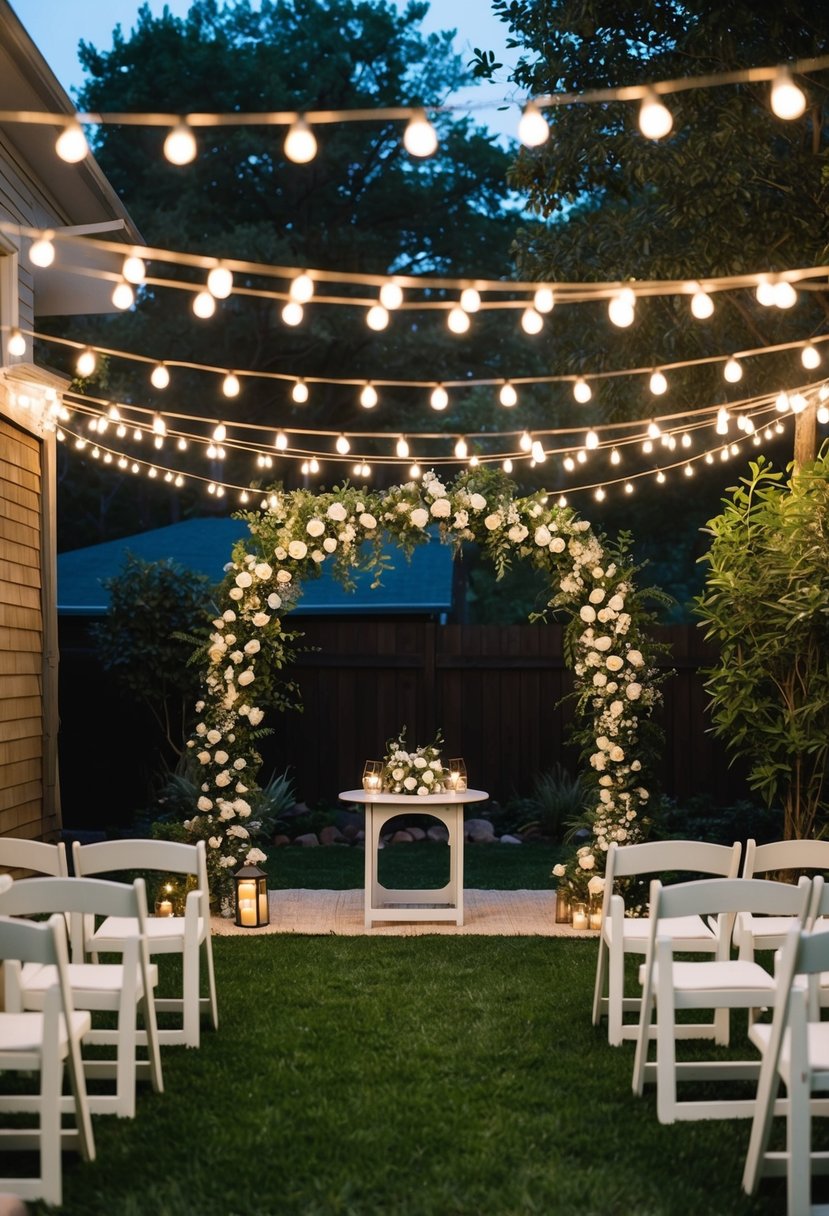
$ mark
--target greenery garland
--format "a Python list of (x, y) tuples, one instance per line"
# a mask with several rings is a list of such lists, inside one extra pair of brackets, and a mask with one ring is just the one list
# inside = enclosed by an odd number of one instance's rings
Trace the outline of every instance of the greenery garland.
[(281, 677), (293, 637), (282, 629), (282, 617), (297, 603), (303, 580), (318, 574), (326, 560), (348, 588), (356, 569), (373, 571), (377, 586), (388, 563), (383, 546), (388, 536), (409, 555), (416, 545), (430, 541), (430, 525), (438, 525), (441, 540), (457, 548), (469, 540), (482, 545), (500, 577), (515, 559), (527, 560), (551, 576), (550, 611), (566, 613), (565, 656), (575, 675), (576, 723), (574, 735), (588, 769), (589, 808), (593, 834), (590, 847), (581, 846), (566, 869), (569, 877), (587, 880), (602, 873), (608, 843), (640, 840), (642, 819), (650, 794), (647, 772), (653, 762), (653, 740), (646, 727), (660, 698), (655, 646), (648, 632), (652, 618), (632, 580), (635, 572), (624, 540), (610, 546), (568, 507), (555, 506), (542, 492), (519, 498), (516, 484), (498, 470), (476, 468), (462, 473), (448, 486), (430, 471), (420, 480), (376, 492), (347, 485), (324, 492), (274, 490), (264, 496), (260, 510), (240, 513), (251, 533), (235, 546), (219, 591), (219, 609), (207, 645), (199, 655), (205, 664), (195, 732), (187, 742), (201, 777), (197, 814), (184, 824), (190, 838), (206, 840), (214, 896), (228, 894), (236, 867), (265, 860), (255, 841), (260, 757), (257, 750), (266, 709), (284, 702), (290, 693)]

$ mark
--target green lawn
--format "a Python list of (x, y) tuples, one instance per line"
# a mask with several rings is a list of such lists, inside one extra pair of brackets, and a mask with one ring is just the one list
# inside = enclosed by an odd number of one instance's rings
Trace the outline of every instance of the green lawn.
[(221, 1017), (219, 1033), (205, 1032), (200, 1050), (164, 1049), (165, 1094), (141, 1093), (135, 1120), (95, 1117), (99, 1160), (88, 1166), (66, 1156), (64, 1209), (68, 1216), (521, 1216), (777, 1216), (786, 1209), (782, 1182), (765, 1182), (759, 1199), (743, 1197), (740, 1182), (749, 1130), (747, 1121), (658, 1125), (652, 1091), (641, 1100), (631, 1096), (632, 1043), (613, 1050), (589, 1022), (596, 942), (570, 939), (425, 936), (407, 938), (263, 936), (214, 939)]

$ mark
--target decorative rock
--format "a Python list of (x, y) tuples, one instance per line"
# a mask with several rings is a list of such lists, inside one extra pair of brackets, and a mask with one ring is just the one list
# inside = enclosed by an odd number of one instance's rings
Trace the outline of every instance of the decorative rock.
[(413, 841), (420, 841), (426, 839), (426, 832), (422, 828), (415, 826), (409, 826), (406, 830), (411, 837)]
[(364, 838), (364, 831), (355, 824), (346, 824), (342, 829), (343, 836), (345, 840), (351, 842), (355, 841), (359, 838)]
[(496, 841), (493, 825), (489, 820), (481, 819), (469, 819), (464, 826), (465, 836), (468, 841), (475, 843), (488, 843)]
[(289, 836), (282, 834), (277, 834), (272, 839), (272, 845), (279, 847), (283, 847), (290, 844), (291, 840)]
[(294, 840), (294, 844), (304, 847), (315, 847), (319, 846), (319, 839), (315, 833), (308, 833), (297, 836)]
[(509, 834), (505, 834), (500, 837), (500, 844), (517, 845), (521, 845), (523, 842), (521, 838), (515, 835)]
[(18, 1196), (5, 1192), (0, 1195), (0, 1216), (26, 1216), (29, 1211), (28, 1207)]
[(444, 843), (448, 842), (449, 835), (448, 830), (445, 825), (439, 824), (434, 824), (427, 829), (426, 836), (429, 841)]
[(319, 843), (324, 846), (340, 843), (344, 842), (345, 838), (337, 826), (333, 825), (326, 825), (319, 831)]
[(413, 837), (408, 830), (398, 830), (391, 838), (391, 844), (412, 843), (414, 838)]

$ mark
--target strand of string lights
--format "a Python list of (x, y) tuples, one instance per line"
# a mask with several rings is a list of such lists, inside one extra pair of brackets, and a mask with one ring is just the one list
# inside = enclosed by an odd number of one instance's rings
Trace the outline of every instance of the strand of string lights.
[[(163, 154), (173, 165), (189, 165), (199, 153), (195, 131), (201, 128), (252, 126), (288, 127), (283, 149), (287, 158), (300, 165), (311, 162), (319, 150), (313, 128), (337, 123), (370, 122), (375, 123), (406, 122), (402, 140), (409, 155), (418, 158), (431, 156), (438, 147), (438, 133), (429, 116), (470, 111), (484, 106), (445, 104), (344, 109), (293, 110), (225, 113), (77, 112), (72, 114), (17, 110), (0, 110), (0, 122), (59, 126), (56, 153), (68, 163), (79, 163), (91, 153), (83, 127), (113, 125), (167, 128)], [(522, 113), (517, 128), (518, 139), (527, 147), (537, 147), (549, 138), (549, 127), (542, 110), (573, 105), (640, 102), (638, 122), (644, 136), (658, 140), (671, 132), (673, 117), (661, 98), (684, 91), (744, 84), (770, 83), (768, 103), (773, 114), (787, 121), (799, 118), (807, 108), (808, 98), (794, 76), (808, 76), (829, 67), (829, 55), (795, 60), (790, 63), (638, 84), (540, 95), (518, 104), (504, 100), (504, 105), (516, 104)]]

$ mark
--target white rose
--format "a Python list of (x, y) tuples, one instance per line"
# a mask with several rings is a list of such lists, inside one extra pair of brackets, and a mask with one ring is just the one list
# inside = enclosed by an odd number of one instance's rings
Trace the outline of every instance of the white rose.
[(613, 672), (619, 671), (623, 665), (623, 661), (618, 655), (609, 655), (606, 660), (607, 669)]
[(602, 635), (594, 640), (593, 644), (598, 651), (605, 652), (611, 648), (612, 640), (608, 635)]
[(262, 710), (254, 707), (249, 710), (248, 718), (251, 725), (256, 726), (263, 720), (264, 714)]
[(632, 760), (630, 767), (632, 771), (641, 771), (641, 762), (637, 760)]
[(603, 687), (607, 682), (607, 678), (605, 674), (601, 672), (596, 672), (593, 676), (593, 684), (597, 687)]
[(237, 601), (241, 600), (243, 596), (243, 592), (241, 588), (233, 587), (228, 592), (229, 596), (232, 600)]
[(288, 553), (290, 557), (296, 560), (301, 560), (307, 555), (307, 545), (302, 540), (292, 540), (289, 544), (288, 549)]
[[(291, 582), (292, 578), (291, 572), (286, 570), (281, 570), (277, 572), (276, 579), (278, 584), (287, 584)], [(300, 544), (303, 542), (296, 542)]]
[(373, 515), (367, 512), (360, 513), (359, 520), (360, 524), (367, 530), (374, 530), (377, 526), (377, 520)]
[(267, 860), (266, 854), (261, 850), (257, 848), (252, 848), (247, 854), (245, 859), (248, 864), (253, 865), (260, 865)]
[(516, 524), (511, 527), (508, 532), (509, 539), (515, 543), (520, 543), (528, 536), (528, 530), (526, 526), (522, 524)]
[(594, 604), (601, 604), (605, 598), (605, 592), (602, 588), (598, 587), (591, 590), (589, 597), (589, 601)]
[(578, 858), (578, 863), (579, 867), (584, 870), (589, 871), (595, 868), (595, 857), (589, 853)]
[(408, 790), (414, 790), (417, 785), (417, 781), (414, 777), (408, 776), (403, 782), (404, 787)]
[[(278, 610), (282, 604), (282, 599), (277, 593), (271, 593), (268, 597), (267, 604), (273, 611)], [(254, 622), (255, 624), (255, 617)]]
[(434, 774), (431, 770), (427, 769), (422, 775), (422, 780), (424, 784), (429, 785), (433, 783), (435, 779)]
[(197, 807), (200, 811), (205, 812), (211, 810), (213, 805), (212, 801), (202, 794), (197, 801)]
[(197, 758), (199, 762), (203, 765), (209, 764), (211, 758), (209, 752), (205, 751), (202, 751), (197, 754)]
[(274, 551), (275, 555), (279, 561), (284, 561), (287, 555), (287, 551), (281, 546), (277, 546)]
[(239, 781), (234, 788), (236, 793), (242, 795), (248, 792), (248, 788), (243, 782)]
[(227, 622), (231, 622), (237, 619), (236, 613), (232, 609), (227, 609), (223, 614), (223, 620)]
[(566, 870), (565, 866), (561, 863), (557, 863), (553, 868), (552, 875), (559, 878), (564, 876), (566, 874)]
[(216, 785), (220, 787), (225, 787), (231, 783), (231, 775), (225, 770), (217, 774), (215, 781)]
[(424, 757), (420, 756), (416, 756), (414, 760), (414, 766), (417, 768), (426, 768), (427, 762)]
[(429, 513), (423, 508), (416, 508), (408, 515), (413, 526), (420, 528), (425, 527), (429, 519)]
[(272, 575), (272, 568), (267, 562), (258, 562), (254, 568), (254, 572), (257, 578), (264, 581), (270, 579)]
[(224, 821), (230, 820), (236, 816), (232, 806), (224, 802), (220, 814), (220, 818)]
[(640, 651), (632, 649), (627, 652), (627, 660), (632, 666), (639, 667), (643, 666), (644, 662), (644, 659)]
[(207, 741), (212, 745), (217, 744), (221, 739), (221, 733), (215, 729), (210, 729), (207, 734)]
[(255, 678), (255, 672), (249, 668), (239, 674), (238, 679), (239, 685), (246, 686), (252, 683)]
[(200, 736), (206, 735), (207, 728), (204, 723), (198, 723), (195, 729), (195, 733)]
[(451, 505), (448, 499), (444, 498), (439, 498), (431, 504), (430, 511), (431, 515), (436, 518), (447, 518), (451, 513)]
[(325, 530), (325, 525), (321, 519), (313, 518), (306, 524), (306, 531), (310, 536), (315, 538), (321, 536)]
[(633, 700), (639, 699), (642, 690), (641, 685), (635, 682), (631, 682), (626, 687), (625, 692), (628, 699)]
[(267, 625), (270, 620), (269, 614), (262, 612), (256, 612), (252, 618), (252, 622), (255, 627), (261, 628)]
[(399, 767), (392, 770), (392, 778), (398, 782), (402, 781), (405, 775), (405, 770)]
[(231, 824), (227, 830), (228, 835), (242, 839), (249, 839), (249, 832), (245, 827), (239, 824)]
[(560, 537), (555, 537), (550, 540), (549, 549), (551, 552), (560, 553), (565, 549), (565, 541)]
[(325, 559), (325, 555), (320, 549), (316, 549), (311, 552), (311, 557), (314, 562), (318, 564), (322, 563)]
[(588, 882), (588, 893), (594, 896), (603, 893), (605, 882), (604, 877), (599, 875), (593, 875)]
[(347, 517), (347, 512), (344, 506), (340, 503), (335, 502), (329, 505), (326, 513), (328, 518), (337, 522), (343, 522)]
[(238, 650), (231, 653), (230, 657), (232, 662), (237, 665), (242, 662), (244, 657), (241, 651)]
[(552, 538), (551, 534), (546, 525), (541, 525), (535, 529), (534, 540), (536, 544), (541, 547), (545, 547), (549, 545)]
[(226, 763), (229, 758), (227, 752), (223, 750), (220, 750), (215, 753), (214, 758), (214, 762), (222, 765)]
[(324, 552), (331, 554), (337, 549), (337, 540), (332, 537), (327, 537), (322, 541)]
[(246, 571), (242, 571), (236, 576), (235, 581), (237, 587), (239, 588), (246, 589), (250, 587), (253, 581), (251, 575)]
[(473, 510), (480, 511), (486, 508), (486, 500), (480, 493), (473, 493), (469, 499), (469, 504)]
[(618, 612), (622, 611), (625, 602), (623, 596), (616, 594), (608, 601), (608, 606), (615, 611)]
[(622, 748), (618, 746), (614, 746), (609, 753), (610, 759), (615, 762), (620, 762), (624, 760), (624, 752)]
[(591, 605), (584, 605), (580, 610), (580, 618), (587, 623), (593, 623), (596, 619), (596, 611)]
[(609, 710), (610, 714), (614, 718), (620, 717), (624, 710), (624, 706), (622, 702), (618, 700), (611, 702)]
[(500, 514), (496, 512), (489, 515), (484, 519), (484, 524), (487, 530), (493, 531), (498, 529), (502, 524), (502, 518)]

